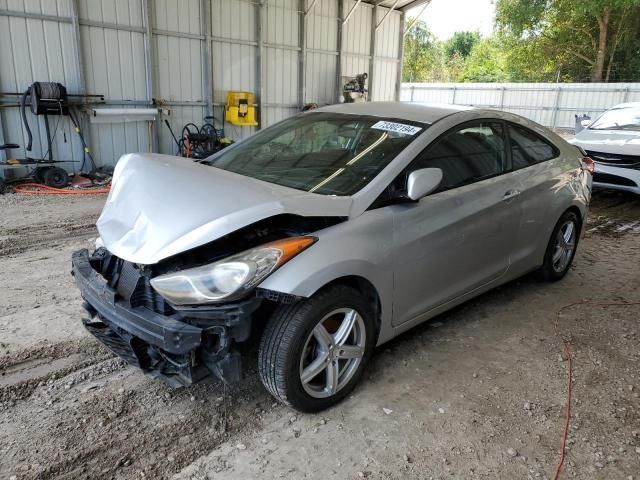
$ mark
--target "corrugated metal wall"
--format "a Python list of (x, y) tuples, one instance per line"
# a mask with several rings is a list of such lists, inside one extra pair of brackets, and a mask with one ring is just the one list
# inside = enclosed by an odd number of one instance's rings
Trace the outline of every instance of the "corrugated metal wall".
[(588, 114), (593, 118), (607, 109), (619, 103), (640, 101), (640, 83), (552, 83), (548, 84), (532, 83), (404, 83), (401, 88), (400, 101), (467, 105), (500, 109), (527, 117), (545, 126), (570, 129), (575, 127), (575, 115)]
[[(232, 90), (249, 91), (258, 94), (259, 74), (256, 60), (258, 56), (258, 38), (256, 26), (258, 22), (259, 7), (253, 2), (233, 0), (212, 0), (211, 10), (212, 26), (212, 38), (213, 92), (214, 112), (215, 117), (222, 120), (227, 91)], [(256, 129), (252, 127), (241, 127), (227, 126), (225, 133), (236, 140), (250, 136)]]
[[(371, 100), (393, 99), (396, 94), (402, 13), (393, 11), (372, 36), (388, 9), (360, 3), (346, 23), (342, 20), (356, 3), (352, 0), (296, 0), (98, 0), (0, 0), (0, 92), (24, 91), (33, 81), (56, 81), (64, 84), (70, 93), (103, 94), (108, 107), (148, 107), (154, 97), (170, 115), (160, 115), (156, 126), (159, 152), (174, 153), (177, 148), (163, 120), (168, 120), (178, 136), (183, 125), (191, 121), (201, 126), (205, 115), (211, 114), (222, 120), (227, 90), (254, 91), (258, 100), (262, 128), (299, 112), (304, 103), (332, 104), (338, 100), (341, 78), (367, 72), (370, 76)], [(87, 125), (86, 118), (83, 124), (98, 164), (113, 164), (122, 153), (149, 150), (155, 139), (155, 133), (146, 122)], [(74, 160), (77, 169), (83, 157), (82, 147), (67, 119), (63, 118), (57, 125), (53, 151), (56, 159)], [(25, 136), (17, 107), (0, 108), (0, 140), (25, 144)], [(44, 156), (46, 145), (42, 118), (30, 117), (34, 133), (33, 157)], [(226, 134), (235, 139), (245, 138), (254, 132), (255, 128), (226, 125)], [(0, 104), (17, 103), (16, 97), (1, 96)], [(26, 152), (12, 151), (12, 156), (23, 157)], [(78, 19), (77, 28), (72, 19), (75, 13)], [(52, 117), (52, 129), (56, 124), (57, 117)]]
[[(337, 98), (336, 87), (336, 80), (338, 61), (338, 38), (339, 6), (337, 0), (328, 0), (326, 1), (318, 1), (309, 12), (306, 33), (306, 43), (305, 102), (322, 105), (335, 103)], [(307, 0), (306, 6), (307, 10), (311, 2)]]
[[(194, 122), (200, 125), (205, 114), (203, 90), (203, 67), (202, 62), (204, 33), (200, 0), (155, 0), (153, 7), (155, 60), (156, 64), (157, 97), (171, 103), (169, 107), (171, 114), (167, 117), (174, 131), (178, 136), (182, 126), (189, 122)], [(160, 151), (164, 153), (174, 152), (177, 148), (166, 126), (161, 124), (158, 128)]]
[[(376, 33), (375, 44), (373, 80), (372, 85), (372, 100), (377, 101), (391, 101), (395, 99), (396, 88), (401, 60), (399, 57), (400, 41), (400, 36), (404, 27), (401, 21), (401, 13), (393, 10), (379, 27)], [(388, 12), (388, 9), (378, 7), (376, 10), (376, 23), (378, 26)]]
[[(106, 101), (121, 104), (127, 100), (145, 102), (147, 98), (145, 67), (143, 11), (142, 0), (132, 0), (105, 2), (98, 0), (84, 0), (78, 2), (79, 9), (78, 13), (80, 21), (87, 22), (80, 25), (81, 51), (87, 92), (104, 94)], [(100, 124), (92, 125), (88, 130), (90, 134), (87, 140), (99, 158), (116, 159), (125, 153), (135, 151), (147, 151), (149, 138), (146, 124), (140, 122), (130, 123)], [(66, 84), (68, 92), (77, 92), (79, 84)], [(49, 0), (42, 0), (43, 5)], [(40, 80), (36, 75), (33, 80)]]
[[(13, 11), (26, 14), (40, 14), (46, 19), (0, 16), (0, 92), (16, 92), (24, 89), (33, 82), (34, 78), (66, 84), (72, 89), (77, 87), (79, 74), (73, 51), (73, 32), (70, 23), (61, 23), (56, 20), (58, 16), (66, 17), (70, 16), (69, 2), (65, 1), (54, 2), (46, 1), (0, 0), (0, 9)], [(64, 118), (58, 123), (53, 119), (51, 127), (67, 133), (68, 144), (64, 142), (64, 135), (56, 135), (53, 145), (53, 154), (55, 158), (80, 161), (82, 156), (80, 143), (75, 136), (68, 133), (73, 131), (68, 118)], [(22, 144), (26, 144), (26, 135), (17, 108), (0, 108), (0, 120), (2, 128), (0, 140)], [(47, 148), (43, 118), (30, 117), (29, 121), (33, 134), (33, 149), (30, 155), (40, 157), (46, 155)], [(12, 97), (7, 100), (14, 104), (18, 102), (18, 97)]]
[[(351, 77), (364, 72), (370, 73), (370, 63), (372, 51), (371, 44), (371, 38), (372, 18), (374, 7), (368, 4), (364, 5), (361, 4), (354, 12), (345, 25), (343, 25), (342, 64), (342, 76)], [(346, 0), (344, 4), (345, 11), (348, 12), (353, 8), (355, 1), (351, 0)]]

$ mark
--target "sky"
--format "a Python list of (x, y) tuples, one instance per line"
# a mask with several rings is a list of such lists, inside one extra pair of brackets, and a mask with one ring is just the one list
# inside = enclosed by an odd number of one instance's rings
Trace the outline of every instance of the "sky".
[[(420, 17), (426, 22), (431, 32), (440, 40), (445, 40), (449, 38), (457, 31), (478, 31), (484, 36), (489, 36), (492, 31), (495, 13), (495, 5), (494, 0), (432, 0)], [(408, 16), (414, 17), (419, 13), (423, 6), (409, 10)]]

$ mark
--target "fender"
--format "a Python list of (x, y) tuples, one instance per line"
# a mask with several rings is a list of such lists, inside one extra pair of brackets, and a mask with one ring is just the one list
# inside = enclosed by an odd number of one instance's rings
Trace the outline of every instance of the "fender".
[(393, 238), (392, 224), (387, 211), (371, 210), (356, 218), (327, 228), (313, 234), (319, 238), (315, 244), (284, 265), (261, 283), (260, 288), (303, 297), (309, 297), (326, 285), (342, 277), (349, 276), (362, 277), (371, 283), (377, 291), (381, 306), (381, 325), (391, 324), (394, 281), (393, 258), (392, 254)]

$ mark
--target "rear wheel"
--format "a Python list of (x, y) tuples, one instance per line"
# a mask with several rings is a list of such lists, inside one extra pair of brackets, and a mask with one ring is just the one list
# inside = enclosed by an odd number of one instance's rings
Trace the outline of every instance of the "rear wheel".
[(320, 292), (312, 297), (292, 305), (284, 306), (276, 311), (267, 326), (261, 340), (259, 352), (259, 371), (262, 382), (272, 395), (284, 403), (304, 412), (320, 411), (340, 401), (355, 387), (375, 345), (375, 323), (370, 302), (357, 291), (349, 287), (337, 285)]
[(581, 224), (577, 215), (572, 210), (564, 213), (555, 226), (547, 247), (543, 265), (538, 271), (538, 275), (541, 279), (549, 281), (557, 281), (564, 277), (568, 271), (575, 255), (580, 233)]

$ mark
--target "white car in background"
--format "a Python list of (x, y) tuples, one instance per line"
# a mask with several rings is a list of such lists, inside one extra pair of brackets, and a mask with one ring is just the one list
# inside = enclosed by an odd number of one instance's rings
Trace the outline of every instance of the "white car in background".
[(578, 133), (571, 143), (581, 147), (596, 163), (593, 185), (595, 187), (623, 190), (640, 194), (640, 102), (620, 104), (608, 110)]

